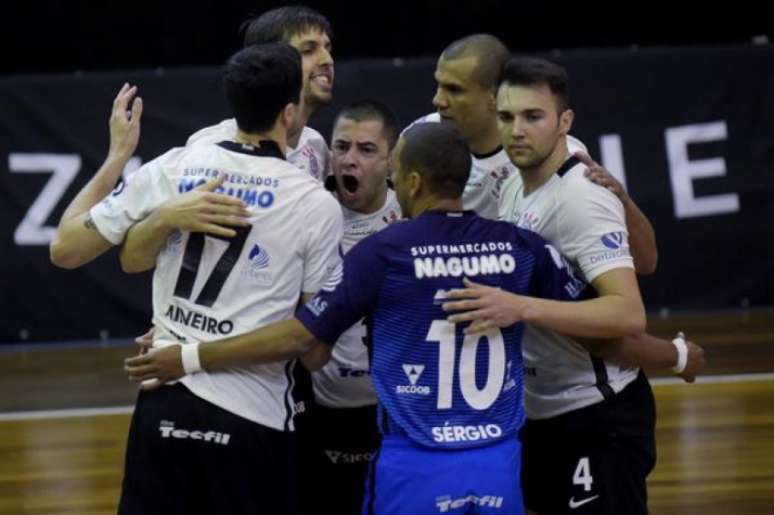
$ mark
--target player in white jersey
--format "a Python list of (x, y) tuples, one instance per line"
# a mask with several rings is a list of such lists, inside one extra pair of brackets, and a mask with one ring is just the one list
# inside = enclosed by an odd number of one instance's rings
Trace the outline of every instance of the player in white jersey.
[[(494, 93), (495, 84), (500, 69), (510, 55), (504, 44), (495, 37), (487, 34), (477, 34), (453, 42), (443, 52), (439, 58), (435, 74), (437, 90), (432, 102), (438, 111), (422, 117), (411, 124), (443, 121), (453, 123), (462, 133), (471, 149), (472, 166), (469, 180), (463, 194), (464, 208), (473, 210), (485, 218), (498, 219), (497, 203), (503, 181), (517, 172), (500, 143), (496, 127)], [(568, 137), (569, 152), (586, 151), (586, 147), (577, 139)]]
[[(528, 326), (524, 341), (525, 377), (525, 402), (529, 420), (522, 433), (524, 448), (524, 469), (523, 482), (526, 506), (540, 513), (643, 513), (647, 512), (645, 480), (655, 461), (654, 424), (654, 405), (648, 382), (636, 367), (619, 366), (590, 354), (582, 344), (558, 334)], [(503, 72), (497, 98), (498, 120), (502, 142), (521, 174), (506, 181), (500, 201), (502, 218), (543, 235), (568, 257), (600, 295), (623, 295), (635, 302), (640, 298), (635, 280), (623, 205), (613, 193), (586, 180), (586, 166), (568, 155), (565, 140), (574, 116), (568, 105), (566, 71), (544, 60), (516, 59), (509, 62)], [(498, 293), (478, 288), (479, 315), (493, 322), (504, 313), (489, 311), (499, 301), (499, 310), (508, 304)], [(653, 356), (660, 353), (674, 359), (675, 349), (668, 341), (646, 345)], [(613, 348), (643, 348), (641, 340), (606, 345)]]
[[(338, 339), (330, 360), (324, 367), (312, 374), (314, 401), (298, 423), (300, 492), (301, 513), (317, 513), (358, 514), (362, 505), (366, 473), (380, 441), (376, 423), (376, 396), (371, 380), (369, 354), (366, 345), (367, 331), (363, 322), (358, 322)], [(348, 253), (358, 242), (401, 218), (401, 211), (394, 192), (388, 185), (388, 156), (398, 137), (399, 123), (393, 112), (381, 102), (365, 100), (346, 105), (337, 115), (332, 134), (332, 174), (326, 179), (326, 188), (334, 192), (340, 203), (344, 218), (343, 253)]]
[[(308, 119), (317, 108), (331, 102), (334, 70), (331, 52), (331, 27), (327, 19), (312, 9), (302, 6), (288, 6), (271, 10), (243, 25), (245, 45), (282, 41), (287, 42), (301, 53), (303, 73), (302, 106), (290, 131), (288, 160), (320, 181), (326, 176), (329, 165), (329, 152), (324, 138), (315, 130), (305, 126)], [(105, 251), (110, 246), (99, 245), (95, 246), (83, 245), (77, 235), (89, 209), (109, 194), (121, 179), (124, 168), (131, 157), (138, 143), (143, 106), (142, 99), (136, 96), (138, 88), (127, 83), (121, 89), (115, 99), (110, 120), (110, 149), (105, 162), (67, 207), (61, 218), (59, 226), (50, 246), (51, 262), (57, 266), (70, 269), (84, 265)], [(202, 143), (216, 143), (235, 138), (237, 126), (234, 119), (228, 119), (214, 126), (203, 129), (189, 138), (189, 144)], [(211, 209), (213, 204), (232, 207), (231, 215), (238, 215), (238, 203), (224, 195), (211, 194), (197, 199), (192, 197), (190, 206), (198, 202), (200, 208)], [(202, 229), (203, 225), (197, 225), (197, 229)]]
[[(340, 263), (338, 247), (342, 229), (340, 208), (318, 181), (284, 160), (288, 128), (294, 121), (301, 85), (301, 65), (297, 51), (284, 43), (252, 46), (237, 53), (229, 60), (224, 78), (225, 92), (239, 125), (236, 141), (174, 149), (143, 166), (131, 180), (91, 210), (91, 223), (98, 229), (89, 236), (124, 245), (127, 256), (150, 256), (155, 262), (153, 298), (155, 332), (154, 347), (192, 344), (219, 335), (238, 334), (291, 316), (302, 296), (316, 293)], [(236, 367), (217, 373), (199, 373), (138, 398), (127, 450), (125, 478), (119, 513), (296, 513), (292, 439), (294, 404), (291, 394), (293, 361), (267, 366)], [(234, 230), (235, 236), (226, 239), (208, 233), (179, 231), (167, 221), (165, 210), (192, 189), (215, 178), (222, 193), (239, 198), (244, 205), (247, 225)]]
[[(439, 111), (419, 119), (416, 123), (427, 121), (447, 121), (456, 125), (465, 136), (473, 151), (471, 175), (463, 197), (466, 207), (476, 210), (482, 216), (491, 217), (494, 207), (493, 199), (499, 199), (503, 187), (516, 188), (522, 182), (517, 168), (510, 160), (500, 141), (495, 113), (495, 84), (498, 74), (508, 57), (508, 51), (496, 37), (485, 34), (477, 34), (452, 42), (439, 58), (435, 76), (438, 86), (433, 102)], [(646, 274), (655, 272), (657, 257), (654, 231), (649, 221), (634, 202), (608, 173), (585, 154), (586, 148), (580, 141), (567, 134), (566, 139), (568, 154), (577, 154), (589, 168), (591, 179), (606, 186), (622, 200), (631, 251), (637, 273)], [(674, 366), (676, 355), (671, 343), (644, 336), (637, 341), (631, 340), (625, 345), (595, 345), (589, 341), (585, 345), (601, 356), (626, 364), (637, 364), (661, 368)], [(689, 342), (688, 365), (681, 376), (691, 382), (701, 362), (701, 349)]]
[[(332, 31), (329, 21), (321, 14), (305, 6), (283, 6), (269, 11), (243, 25), (245, 47), (256, 44), (284, 41), (298, 50), (302, 55), (303, 83), (301, 105), (297, 122), (291, 129), (288, 143), (287, 160), (319, 180), (323, 181), (329, 169), (329, 152), (327, 143), (319, 132), (306, 125), (307, 121), (318, 108), (331, 102), (334, 77), (334, 65), (331, 42)], [(187, 145), (216, 143), (233, 139), (237, 131), (236, 121), (232, 118), (198, 131), (189, 137)]]

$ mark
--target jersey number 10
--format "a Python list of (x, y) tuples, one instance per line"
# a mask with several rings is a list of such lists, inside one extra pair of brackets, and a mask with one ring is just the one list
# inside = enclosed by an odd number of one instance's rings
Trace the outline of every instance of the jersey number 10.
[[(497, 327), (482, 333), (465, 335), (462, 346), (459, 361), (459, 385), (463, 398), (473, 409), (484, 410), (490, 407), (496, 400), (502, 390), (505, 374), (505, 347), (502, 333)], [(437, 409), (451, 409), (453, 398), (454, 369), (456, 360), (455, 325), (443, 320), (434, 320), (431, 325), (426, 338), (429, 341), (438, 342), (439, 346)], [(479, 343), (484, 336), (488, 341), (489, 353), (487, 378), (483, 389), (478, 389), (476, 379), (476, 356)]]

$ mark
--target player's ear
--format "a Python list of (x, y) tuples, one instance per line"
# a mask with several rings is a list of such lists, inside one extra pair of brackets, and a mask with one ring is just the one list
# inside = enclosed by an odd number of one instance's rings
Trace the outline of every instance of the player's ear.
[(283, 125), (288, 128), (295, 127), (296, 121), (298, 114), (298, 104), (288, 103), (283, 109), (280, 113), (280, 117)]
[(422, 193), (424, 186), (423, 176), (419, 173), (415, 171), (411, 171), (407, 177), (408, 185), (408, 192), (411, 197), (417, 197)]
[(497, 109), (497, 88), (491, 88), (486, 98), (486, 105), (489, 112), (496, 115)]
[(560, 131), (562, 135), (566, 135), (570, 132), (574, 119), (574, 112), (570, 109), (565, 109), (560, 115), (559, 119)]

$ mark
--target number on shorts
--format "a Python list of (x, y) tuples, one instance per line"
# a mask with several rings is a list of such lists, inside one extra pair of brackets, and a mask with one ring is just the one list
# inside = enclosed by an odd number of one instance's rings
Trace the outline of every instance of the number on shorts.
[(591, 491), (593, 482), (593, 479), (590, 472), (590, 463), (588, 457), (581, 457), (577, 465), (573, 477), (573, 485), (581, 485), (584, 487), (584, 491)]

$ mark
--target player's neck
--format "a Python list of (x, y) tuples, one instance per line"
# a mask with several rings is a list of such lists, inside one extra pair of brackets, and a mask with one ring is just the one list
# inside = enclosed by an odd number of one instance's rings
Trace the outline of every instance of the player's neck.
[(410, 218), (416, 218), (426, 211), (432, 210), (443, 211), (462, 211), (463, 207), (462, 198), (438, 198), (433, 196), (429, 196), (418, 200), (411, 209)]
[(278, 144), (283, 154), (287, 153), (288, 142), (287, 129), (279, 125), (276, 125), (268, 131), (256, 133), (247, 133), (238, 128), (235, 140), (239, 143), (245, 143), (259, 148), (261, 140), (271, 140)]
[(476, 137), (468, 140), (468, 143), (471, 153), (479, 156), (491, 154), (501, 147), (501, 143), (496, 124), (493, 124), (485, 130), (478, 133)]
[(287, 139), (287, 143), (290, 148), (294, 149), (298, 146), (303, 130), (307, 123), (313, 111), (311, 112), (307, 112), (306, 103), (301, 108), (298, 116), (299, 116), (295, 123), (288, 130)]
[(384, 188), (379, 191), (366, 205), (359, 209), (355, 210), (357, 212), (361, 214), (370, 214), (374, 213), (378, 211), (384, 207), (386, 201), (387, 195), (388, 190), (385, 182)]
[(562, 136), (558, 141), (550, 155), (541, 163), (535, 167), (531, 168), (520, 168), (519, 170), (524, 186), (524, 195), (526, 196), (540, 188), (544, 184), (559, 170), (566, 160), (568, 155), (567, 148), (566, 137)]

